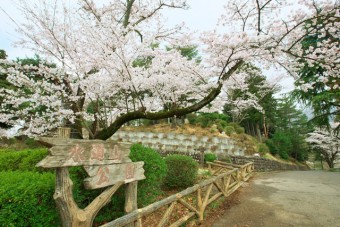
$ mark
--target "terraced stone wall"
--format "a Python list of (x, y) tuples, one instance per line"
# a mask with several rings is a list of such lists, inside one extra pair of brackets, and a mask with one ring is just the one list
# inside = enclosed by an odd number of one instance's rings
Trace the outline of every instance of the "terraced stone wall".
[(214, 137), (204, 136), (200, 137), (195, 135), (191, 135), (171, 133), (138, 132), (118, 131), (110, 139), (115, 141), (119, 141), (135, 143), (140, 143), (144, 145), (152, 148), (158, 151), (161, 155), (165, 156), (171, 153), (183, 154), (191, 156), (199, 161), (200, 157), (200, 151), (204, 151), (205, 153), (226, 154), (239, 156), (245, 154), (245, 148), (241, 148), (236, 146), (236, 142), (229, 138), (225, 137)]

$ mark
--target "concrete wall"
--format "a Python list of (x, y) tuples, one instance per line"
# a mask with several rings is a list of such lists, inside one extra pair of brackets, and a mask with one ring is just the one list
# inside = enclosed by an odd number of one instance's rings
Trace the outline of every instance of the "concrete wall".
[(236, 156), (245, 154), (245, 148), (240, 148), (236, 146), (236, 142), (229, 138), (225, 137), (212, 137), (204, 136), (200, 137), (192, 135), (169, 133), (138, 132), (118, 131), (109, 139), (116, 141), (121, 141), (135, 143), (140, 143), (144, 145), (152, 148), (160, 152), (161, 154), (166, 155), (167, 152), (178, 153), (182, 153), (187, 154), (191, 156), (199, 154), (201, 149), (206, 153), (213, 153), (218, 154), (220, 153), (232, 155), (236, 155)]
[(233, 163), (238, 164), (244, 164), (248, 162), (254, 162), (255, 170), (256, 171), (266, 171), (285, 170), (308, 170), (308, 166), (301, 166), (288, 164), (275, 161), (259, 157), (246, 157), (234, 156), (230, 156)]

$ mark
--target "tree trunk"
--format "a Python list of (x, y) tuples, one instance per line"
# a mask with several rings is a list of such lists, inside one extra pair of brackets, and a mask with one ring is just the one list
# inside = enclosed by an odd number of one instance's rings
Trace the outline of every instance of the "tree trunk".
[(260, 142), (262, 142), (262, 138), (260, 129), (258, 123), (256, 125), (256, 129), (257, 135), (259, 139)]

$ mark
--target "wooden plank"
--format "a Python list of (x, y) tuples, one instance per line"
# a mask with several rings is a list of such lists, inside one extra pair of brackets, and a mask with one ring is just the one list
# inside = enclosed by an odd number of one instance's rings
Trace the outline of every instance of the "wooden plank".
[(49, 149), (50, 154), (36, 165), (38, 167), (51, 168), (72, 166), (95, 165), (104, 165), (116, 163), (120, 163), (129, 162), (130, 144), (128, 143), (117, 143), (101, 141), (93, 141), (71, 140), (68, 142), (63, 139), (56, 138), (58, 142), (60, 140), (67, 143), (66, 145), (57, 145)]
[(144, 162), (133, 162), (127, 163), (108, 165), (98, 166), (84, 166), (84, 168), (90, 177), (84, 180), (84, 185), (86, 189), (95, 189), (104, 187), (115, 184), (116, 182), (123, 181), (124, 183), (128, 183), (140, 180), (145, 179), (144, 170), (143, 168)]

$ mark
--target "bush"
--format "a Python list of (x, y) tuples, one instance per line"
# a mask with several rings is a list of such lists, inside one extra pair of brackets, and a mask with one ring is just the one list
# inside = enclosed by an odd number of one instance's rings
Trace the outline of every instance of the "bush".
[(141, 207), (145, 206), (155, 201), (158, 195), (162, 194), (161, 187), (162, 183), (167, 171), (167, 167), (163, 158), (154, 150), (150, 148), (144, 146), (140, 144), (135, 144), (131, 146), (130, 158), (133, 162), (144, 161), (144, 167), (146, 179), (138, 182), (138, 206)]
[(269, 153), (270, 151), (268, 146), (264, 143), (260, 143), (257, 145), (258, 151), (258, 152), (262, 154)]
[(199, 125), (204, 128), (207, 127), (212, 126), (210, 125), (216, 124), (218, 129), (221, 130), (226, 126), (228, 121), (229, 121), (228, 116), (224, 115), (225, 114), (211, 113), (201, 113), (197, 115), (195, 114), (189, 114), (187, 115), (187, 119), (188, 119), (190, 124), (195, 124)]
[(235, 128), (236, 133), (239, 134), (244, 134), (245, 133), (245, 129), (243, 127), (239, 126)]
[(235, 130), (233, 126), (227, 126), (224, 128), (224, 132), (228, 135), (230, 135), (235, 132)]
[(279, 152), (278, 151), (274, 143), (271, 139), (267, 139), (265, 142), (265, 143), (268, 147), (271, 154), (275, 155)]
[(28, 150), (16, 151), (11, 151), (5, 150), (4, 152), (0, 152), (0, 171), (16, 171), (14, 170), (23, 171), (43, 171), (43, 169), (35, 167), (36, 164), (40, 161), (46, 156), (48, 152), (47, 149), (26, 149)]
[(173, 155), (166, 157), (165, 160), (168, 170), (167, 174), (165, 178), (164, 185), (169, 188), (186, 188), (193, 185), (195, 182), (197, 177), (198, 167), (198, 163), (188, 156), (178, 155)]
[(1, 180), (0, 189), (0, 220), (1, 226), (60, 226), (60, 222), (53, 197), (54, 187), (54, 174), (50, 173), (24, 172), (14, 171), (10, 171), (8, 172), (0, 172), (0, 182)]
[(280, 149), (279, 154), (282, 159), (288, 160), (289, 156), (286, 151), (282, 150), (281, 151)]
[(207, 162), (215, 162), (213, 161), (217, 160), (217, 156), (215, 154), (211, 153), (208, 153), (204, 154), (204, 161)]

